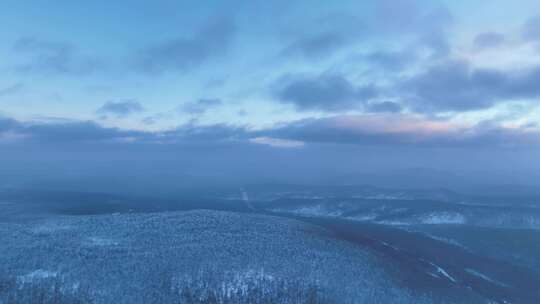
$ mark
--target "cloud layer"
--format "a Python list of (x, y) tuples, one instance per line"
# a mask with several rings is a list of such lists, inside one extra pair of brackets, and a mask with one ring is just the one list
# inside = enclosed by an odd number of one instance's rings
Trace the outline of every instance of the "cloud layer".
[(112, 101), (109, 101), (102, 105), (96, 112), (97, 114), (106, 116), (111, 115), (118, 117), (124, 117), (132, 114), (137, 113), (144, 111), (143, 106), (139, 102), (132, 100), (128, 100), (124, 101), (120, 101), (116, 102)]
[(424, 72), (414, 76), (404, 82), (402, 88), (402, 94), (407, 97), (413, 109), (420, 112), (466, 111), (490, 108), (500, 102), (518, 99), (536, 99), (540, 93), (540, 87), (536, 86), (540, 79), (540, 67), (534, 67), (518, 70), (508, 71), (486, 68), (474, 68), (466, 61), (448, 61), (431, 67)]
[(506, 128), (482, 124), (470, 126), (439, 120), (432, 120), (420, 117), (401, 114), (373, 114), (371, 115), (342, 115), (325, 118), (299, 120), (264, 129), (254, 129), (223, 124), (206, 125), (186, 124), (174, 129), (156, 132), (118, 129), (104, 127), (91, 121), (41, 122), (25, 123), (9, 118), (0, 118), (0, 138), (6, 144), (17, 142), (40, 142), (44, 144), (69, 143), (113, 143), (122, 144), (189, 145), (261, 144), (278, 148), (283, 147), (301, 147), (307, 144), (343, 144), (365, 146), (378, 146), (453, 147), (457, 148), (476, 147), (506, 148), (511, 147), (537, 147), (540, 143), (540, 131), (536, 126), (527, 125), (516, 128)]
[(275, 93), (280, 102), (293, 104), (299, 110), (318, 110), (336, 112), (359, 108), (367, 101), (377, 95), (377, 89), (370, 85), (356, 86), (341, 75), (323, 75), (316, 77), (306, 77), (294, 78), (290, 80), (283, 80), (284, 83), (279, 86)]
[(190, 37), (180, 37), (161, 42), (143, 49), (139, 54), (136, 60), (136, 65), (137, 69), (150, 74), (167, 72), (168, 71), (183, 71), (200, 66), (205, 62), (223, 54), (228, 50), (235, 31), (235, 24), (229, 19), (222, 19), (211, 20)]

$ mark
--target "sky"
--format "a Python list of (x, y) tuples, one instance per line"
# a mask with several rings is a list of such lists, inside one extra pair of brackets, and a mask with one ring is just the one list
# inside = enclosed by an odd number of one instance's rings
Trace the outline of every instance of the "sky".
[[(336, 179), (346, 182), (370, 182), (366, 175), (383, 172), (406, 172), (409, 177), (428, 170), (463, 181), (463, 175), (480, 183), (534, 184), (540, 164), (538, 157), (540, 138), (540, 2), (531, 0), (509, 1), (498, 0), (456, 1), (399, 0), (333, 1), (175, 1), (171, 0), (87, 1), (4, 0), (0, 14), (0, 163), (11, 168), (13, 174), (30, 176), (35, 170), (89, 176), (100, 167), (104, 176), (126, 171), (136, 177), (170, 171), (171, 176), (203, 176), (209, 180), (229, 180), (232, 174), (244, 182), (259, 178), (267, 180), (325, 182)], [(427, 179), (416, 178), (418, 186)]]

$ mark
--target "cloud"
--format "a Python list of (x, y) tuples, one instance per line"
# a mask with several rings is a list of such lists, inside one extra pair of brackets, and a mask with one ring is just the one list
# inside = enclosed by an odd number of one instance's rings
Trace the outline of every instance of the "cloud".
[(403, 115), (345, 115), (316, 119), (307, 119), (289, 123), (268, 131), (268, 136), (311, 143), (337, 143), (369, 145), (386, 144), (408, 144), (417, 143), (440, 135), (449, 134), (458, 127), (445, 122), (425, 120), (417, 117), (411, 117)]
[(450, 43), (445, 33), (441, 31), (432, 31), (421, 36), (418, 42), (419, 46), (423, 46), (428, 48), (432, 53), (432, 58), (443, 58), (447, 57), (450, 53), (452, 48)]
[(223, 104), (223, 103), (220, 99), (214, 98), (209, 98), (205, 99), (200, 99), (194, 102), (187, 103), (183, 105), (182, 105), (178, 108), (183, 112), (195, 115), (200, 115), (204, 113), (208, 110), (212, 108), (217, 107)]
[(402, 111), (403, 110), (401, 105), (395, 102), (387, 101), (383, 101), (385, 102), (370, 103), (366, 106), (365, 110), (367, 110), (367, 112), (378, 113), (398, 113)]
[(309, 58), (317, 59), (331, 54), (346, 44), (348, 39), (344, 37), (341, 33), (335, 32), (325, 32), (317, 34), (301, 37), (294, 41), (283, 51), (283, 55), (294, 55), (299, 54)]
[(104, 144), (127, 145), (143, 145), (159, 147), (176, 146), (186, 149), (190, 147), (204, 148), (233, 146), (262, 145), (277, 148), (297, 148), (323, 144), (392, 147), (405, 147), (409, 146), (421, 148), (435, 147), (440, 148), (489, 148), (540, 147), (540, 130), (534, 125), (529, 124), (514, 128), (502, 127), (492, 122), (473, 125), (464, 125), (447, 121), (429, 119), (418, 115), (402, 114), (370, 114), (368, 115), (343, 115), (314, 119), (305, 119), (277, 125), (266, 129), (252, 130), (244, 126), (235, 126), (226, 124), (200, 125), (189, 123), (170, 130), (150, 132), (105, 127), (94, 122), (86, 121), (22, 122), (8, 118), (0, 118), (0, 139), (11, 138), (8, 142), (0, 140), (1, 144), (11, 144), (15, 140), (22, 143), (37, 143), (42, 146), (50, 145), (57, 147), (66, 144), (77, 146), (91, 144), (98, 148)]
[(287, 42), (282, 54), (287, 56), (296, 55), (301, 55), (307, 59), (318, 60), (327, 58), (342, 50), (351, 50), (359, 45), (366, 45), (370, 47), (370, 42), (378, 43), (382, 38), (385, 40), (412, 43), (415, 49), (428, 48), (434, 55), (441, 56), (448, 55), (450, 48), (446, 33), (448, 28), (453, 24), (454, 18), (446, 7), (428, 2), (420, 2), (412, 0), (380, 0), (376, 1), (369, 1), (364, 10), (367, 15), (355, 15), (349, 12), (329, 14), (325, 16), (302, 22), (297, 20), (285, 31), (287, 35), (292, 35), (292, 40)]
[(497, 92), (505, 82), (506, 78), (503, 74), (496, 71), (486, 70), (475, 71), (465, 62), (445, 62), (444, 64), (433, 66), (423, 73), (416, 75), (406, 83), (406, 89), (414, 94), (409, 99), (412, 104), (414, 109), (419, 112), (442, 111), (464, 111), (481, 109), (491, 107), (496, 101)]
[(0, 116), (0, 133), (5, 132), (11, 131), (15, 129), (19, 126), (19, 122), (16, 121), (16, 120), (9, 118)]
[(189, 144), (195, 144), (202, 143), (217, 144), (225, 142), (244, 142), (248, 140), (250, 133), (246, 127), (242, 126), (234, 126), (226, 124), (216, 124), (203, 126), (189, 123), (171, 130), (161, 133), (159, 137), (167, 139), (169, 142)]
[[(171, 111), (167, 112), (156, 113), (142, 118), (141, 122), (145, 125), (155, 125), (164, 120), (170, 120), (174, 119), (175, 115), (179, 113), (186, 113), (195, 116), (201, 115), (210, 110), (223, 104), (222, 100), (217, 98), (203, 98), (195, 101), (183, 104), (177, 107)], [(191, 121), (196, 121), (198, 117), (193, 117)]]
[(481, 33), (476, 36), (474, 40), (474, 46), (479, 49), (495, 48), (500, 46), (506, 41), (506, 37), (503, 34), (495, 32), (484, 32), (486, 33)]
[(168, 119), (172, 119), (174, 116), (173, 114), (169, 112), (165, 113), (164, 112), (162, 113), (158, 113), (147, 116), (142, 119), (141, 122), (146, 125), (154, 125), (161, 121)]
[(381, 27), (380, 30), (387, 32), (399, 33), (408, 32), (418, 32), (423, 33), (434, 30), (439, 31), (444, 29), (455, 22), (451, 13), (445, 6), (432, 3), (423, 3), (413, 0), (380, 0), (375, 2), (375, 24)]
[(25, 87), (23, 84), (19, 83), (6, 87), (1, 89), (0, 90), (0, 97), (8, 96), (24, 91)]
[(105, 67), (100, 60), (83, 55), (73, 46), (64, 42), (58, 42), (45, 40), (34, 37), (24, 37), (15, 42), (13, 46), (13, 50), (19, 56), (24, 56), (24, 62), (15, 65), (15, 70), (26, 73), (34, 73), (50, 75), (85, 75), (94, 72), (99, 68)]
[(285, 124), (270, 130), (263, 131), (261, 136), (284, 139), (308, 143), (349, 144), (371, 146), (399, 146), (463, 148), (470, 147), (512, 147), (519, 146), (523, 147), (540, 145), (540, 129), (531, 130), (527, 127), (510, 129), (494, 125), (484, 125), (466, 126), (446, 121), (430, 120), (422, 117), (402, 114), (378, 114), (376, 115), (354, 115), (338, 116), (316, 119), (307, 119)]
[(280, 102), (288, 104), (293, 104), (300, 111), (315, 110), (334, 112), (345, 111), (361, 107), (363, 103), (377, 95), (377, 89), (371, 85), (361, 86), (357, 86), (353, 84), (342, 75), (323, 75), (316, 77), (304, 77), (286, 80), (282, 80), (283, 83), (278, 85), (275, 94)]
[[(290, 76), (280, 79), (273, 89), (274, 96), (281, 103), (294, 105), (298, 111), (320, 111), (332, 113), (344, 112), (352, 110), (363, 110), (367, 112), (385, 112), (394, 113), (401, 112), (405, 109), (418, 113), (463, 112), (488, 109), (500, 103), (506, 103), (518, 100), (525, 100), (531, 102), (537, 101), (540, 97), (540, 66), (534, 66), (509, 70), (475, 67), (465, 60), (437, 60), (432, 64), (412, 75), (399, 78), (391, 85), (381, 86), (375, 84), (361, 85), (351, 82), (344, 76), (340, 74), (323, 74), (319, 76), (311, 77)], [(378, 101), (384, 97), (395, 100), (394, 102)], [(398, 64), (389, 62), (390, 66)]]
[(369, 64), (375, 67), (388, 71), (392, 71), (401, 70), (413, 63), (416, 59), (416, 53), (409, 51), (376, 51), (365, 55), (361, 55), (360, 59), (365, 60)]
[(281, 53), (281, 57), (301, 57), (313, 60), (319, 60), (327, 58), (342, 49), (361, 41), (367, 34), (363, 19), (347, 13), (330, 13), (314, 18), (296, 19), (288, 23), (279, 33), (279, 39), (286, 37), (285, 41), (285, 45)]
[(540, 97), (540, 88), (537, 84), (540, 80), (540, 67), (533, 67), (528, 69), (508, 71), (503, 71), (495, 69), (473, 68), (467, 61), (448, 61), (429, 68), (425, 71), (406, 80), (401, 85), (403, 90), (400, 92), (404, 95), (404, 99), (416, 112), (430, 112), (453, 111), (459, 112), (484, 109), (489, 108), (500, 102), (508, 101), (521, 98), (534, 99)]
[(0, 134), (14, 134), (24, 142), (37, 142), (44, 145), (49, 144), (53, 145), (86, 143), (101, 144), (105, 143), (128, 144), (177, 145), (199, 145), (204, 144), (217, 145), (228, 142), (242, 141), (247, 142), (249, 136), (246, 128), (219, 124), (204, 126), (194, 125), (189, 123), (170, 130), (152, 132), (105, 127), (93, 121), (83, 121), (63, 120), (23, 122), (9, 118), (0, 118)]
[(123, 130), (115, 128), (106, 128), (94, 122), (88, 121), (64, 121), (58, 120), (51, 122), (21, 122), (13, 119), (5, 118), (0, 118), (0, 134), (13, 134), (26, 141), (34, 141), (51, 144), (77, 142), (94, 142), (99, 141), (103, 142), (110, 141), (119, 141), (131, 138), (142, 138), (148, 135), (143, 132), (128, 130)]
[(102, 115), (112, 115), (118, 117), (124, 117), (132, 114), (137, 113), (144, 111), (144, 109), (140, 103), (136, 101), (132, 100), (127, 100), (125, 101), (114, 102), (112, 101), (108, 101), (97, 110), (96, 113)]
[(305, 143), (300, 141), (294, 140), (290, 140), (277, 138), (267, 137), (257, 137), (249, 139), (250, 142), (263, 145), (267, 145), (272, 147), (281, 148), (297, 148), (302, 147), (306, 144)]
[(447, 38), (447, 31), (454, 23), (454, 18), (450, 11), (446, 7), (430, 2), (423, 3), (412, 0), (381, 0), (376, 2), (375, 7), (375, 20), (371, 26), (373, 32), (391, 37), (398, 37), (411, 36), (416, 42), (415, 48), (420, 48), (424, 47), (430, 49), (435, 56), (439, 57), (443, 57), (447, 55), (451, 48)]
[(152, 74), (170, 71), (184, 71), (201, 65), (207, 61), (223, 54), (228, 50), (235, 32), (235, 25), (230, 19), (217, 19), (211, 21), (198, 31), (189, 37), (181, 37), (160, 43), (149, 47), (141, 51), (138, 55), (136, 61), (136, 68), (141, 71)]
[(49, 142), (74, 142), (97, 141), (109, 141), (128, 140), (134, 138), (140, 137), (145, 134), (143, 132), (127, 130), (122, 130), (114, 128), (107, 128), (90, 121), (73, 121), (75, 122), (60, 123), (30, 124), (21, 129), (23, 134), (27, 134), (32, 138), (40, 141)]
[(528, 19), (525, 23), (522, 28), (522, 36), (525, 40), (532, 41), (540, 41), (540, 14), (539, 16), (535, 16)]

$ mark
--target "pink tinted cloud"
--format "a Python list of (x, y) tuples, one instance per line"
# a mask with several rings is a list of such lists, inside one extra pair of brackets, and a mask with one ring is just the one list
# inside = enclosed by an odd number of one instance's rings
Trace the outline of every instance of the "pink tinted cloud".
[(427, 136), (435, 136), (455, 133), (466, 129), (466, 126), (447, 121), (437, 120), (431, 120), (417, 116), (402, 114), (391, 114), (389, 115), (373, 115), (351, 116), (340, 116), (332, 118), (330, 122), (335, 128), (365, 134), (365, 133), (406, 135), (411, 134)]

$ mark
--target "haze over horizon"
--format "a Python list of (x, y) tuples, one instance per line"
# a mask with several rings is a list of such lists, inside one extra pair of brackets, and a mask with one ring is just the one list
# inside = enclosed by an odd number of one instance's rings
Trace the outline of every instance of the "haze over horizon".
[(540, 153), (540, 3), (536, 1), (410, 1), (269, 1), (95, 1), (80, 3), (69, 1), (6, 1), (0, 11), (0, 166), (5, 170), (0, 179), (3, 184), (81, 183), (97, 190), (106, 188), (109, 179), (148, 183), (160, 177), (171, 180), (166, 187), (178, 185), (222, 185), (270, 182), (325, 184), (368, 184), (415, 188), (446, 187), (454, 189), (501, 184), (539, 186)]

